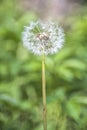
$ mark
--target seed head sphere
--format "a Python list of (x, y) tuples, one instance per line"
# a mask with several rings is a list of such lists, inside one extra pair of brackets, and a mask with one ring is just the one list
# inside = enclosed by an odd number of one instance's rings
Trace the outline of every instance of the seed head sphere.
[(22, 39), (23, 39), (23, 43), (25, 47), (35, 54), (38, 55), (40, 55), (45, 54), (45, 55), (49, 54), (53, 54), (59, 51), (60, 49), (61, 48), (62, 48), (64, 41), (64, 32), (62, 28), (53, 22), (49, 22), (35, 21), (37, 22), (32, 22), (28, 25), (30, 26), (25, 26)]

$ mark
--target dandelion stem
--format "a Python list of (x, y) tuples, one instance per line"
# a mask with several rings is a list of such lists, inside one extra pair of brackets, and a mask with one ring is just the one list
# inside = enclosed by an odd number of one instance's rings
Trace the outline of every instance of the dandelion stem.
[(43, 124), (44, 130), (47, 130), (47, 120), (46, 107), (46, 85), (45, 72), (45, 56), (43, 52), (42, 63), (42, 89), (43, 103)]

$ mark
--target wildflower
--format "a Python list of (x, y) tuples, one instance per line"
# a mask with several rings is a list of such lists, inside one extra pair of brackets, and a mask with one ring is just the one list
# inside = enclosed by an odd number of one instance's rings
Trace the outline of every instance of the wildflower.
[(49, 54), (53, 54), (57, 52), (63, 45), (64, 41), (64, 34), (63, 29), (56, 24), (52, 22), (44, 23), (40, 21), (36, 21), (38, 22), (31, 22), (29, 26), (25, 27), (25, 29), (23, 33), (23, 43), (25, 47), (26, 47), (35, 54), (40, 55), (45, 54), (45, 55)]

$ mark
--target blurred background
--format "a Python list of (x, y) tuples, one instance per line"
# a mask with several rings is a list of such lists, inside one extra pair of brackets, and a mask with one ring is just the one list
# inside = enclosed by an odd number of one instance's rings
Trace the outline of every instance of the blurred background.
[(54, 19), (64, 28), (65, 34), (65, 42), (64, 46), (59, 53), (51, 56), (46, 56), (46, 69), (47, 91), (47, 108), (48, 112), (47, 114), (48, 126), (48, 130), (87, 130), (87, 0), (0, 0), (0, 130), (43, 130), (42, 121), (42, 100), (41, 77), (41, 57), (36, 56), (23, 47), (22, 38), (22, 34), (25, 25), (29, 24), (32, 20), (43, 19), (43, 20)]

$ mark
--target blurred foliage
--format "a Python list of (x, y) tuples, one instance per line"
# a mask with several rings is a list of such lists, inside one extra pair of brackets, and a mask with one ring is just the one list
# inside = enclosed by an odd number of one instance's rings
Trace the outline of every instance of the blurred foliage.
[[(28, 24), (32, 20), (37, 20), (37, 15), (33, 12), (26, 12), (17, 5), (17, 1), (7, 0), (1, 0), (0, 3), (0, 130), (41, 130), (43, 129), (42, 124), (42, 106), (41, 73), (41, 57), (38, 57), (32, 54), (26, 49), (23, 47), (21, 39), (24, 25)], [(46, 57), (46, 69), (47, 91), (47, 98), (48, 120), (48, 130), (87, 130), (87, 15), (82, 16), (74, 16), (70, 18), (63, 24), (65, 29), (65, 44), (62, 50), (58, 54)]]

